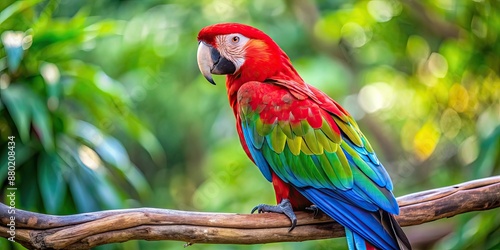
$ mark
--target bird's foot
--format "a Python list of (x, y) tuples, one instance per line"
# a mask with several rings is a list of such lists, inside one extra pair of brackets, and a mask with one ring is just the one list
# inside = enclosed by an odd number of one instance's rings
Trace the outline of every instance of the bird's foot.
[(289, 200), (287, 199), (283, 199), (278, 205), (272, 206), (274, 205), (261, 204), (254, 207), (251, 212), (252, 214), (256, 211), (259, 213), (269, 212), (285, 214), (290, 220), (292, 224), (288, 231), (289, 232), (293, 230), (296, 226), (297, 222), (297, 218), (294, 212), (291, 204)]
[(305, 207), (305, 210), (308, 210), (313, 212), (313, 218), (316, 219), (320, 217), (318, 216), (320, 211), (321, 211), (316, 205), (312, 205), (308, 207)]

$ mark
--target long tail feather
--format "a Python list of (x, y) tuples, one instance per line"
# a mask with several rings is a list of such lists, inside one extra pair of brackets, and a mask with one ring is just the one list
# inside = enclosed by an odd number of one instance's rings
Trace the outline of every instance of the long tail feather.
[[(376, 211), (368, 211), (351, 204), (343, 202), (340, 197), (332, 197), (330, 192), (322, 192), (321, 189), (298, 189), (302, 194), (311, 201), (326, 214), (341, 224), (346, 227), (346, 233), (350, 250), (366, 249), (366, 241), (378, 249), (411, 249), (409, 242), (399, 225), (392, 215), (387, 212), (382, 210)], [(328, 202), (324, 201), (327, 196)]]
[(384, 211), (381, 211), (381, 221), (383, 224), (384, 228), (389, 229), (388, 231), (392, 234), (393, 238), (397, 240), (398, 245), (400, 249), (411, 249), (411, 246), (409, 241), (399, 224), (396, 220), (393, 215), (388, 213)]
[[(346, 227), (345, 229), (346, 237), (347, 242), (349, 250), (368, 250), (365, 240), (361, 237), (358, 234), (354, 233)], [(373, 249), (375, 248), (370, 248)]]

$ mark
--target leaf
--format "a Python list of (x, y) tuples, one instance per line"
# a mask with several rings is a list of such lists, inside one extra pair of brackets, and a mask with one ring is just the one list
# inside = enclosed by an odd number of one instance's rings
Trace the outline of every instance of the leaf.
[(127, 171), (123, 172), (127, 180), (134, 188), (142, 198), (146, 197), (148, 194), (152, 193), (152, 191), (150, 186), (147, 180), (143, 174), (139, 170), (135, 165), (131, 164)]
[[(78, 212), (87, 212), (94, 211), (99, 209), (96, 199), (92, 196), (95, 178), (92, 176), (93, 172), (85, 166), (83, 164), (80, 159), (77, 151), (79, 144), (70, 137), (65, 135), (61, 135), (57, 137), (58, 153), (62, 163), (72, 170), (68, 172), (67, 182), (69, 186), (70, 193)], [(85, 185), (89, 183), (91, 185)]]
[(23, 143), (27, 143), (30, 138), (30, 128), (31, 122), (33, 122), (33, 126), (39, 137), (42, 144), (47, 151), (52, 151), (54, 147), (51, 119), (50, 115), (45, 104), (37, 94), (33, 93), (33, 91), (24, 85), (20, 84), (12, 84), (1, 92), (1, 97), (4, 101), (7, 108), (17, 128), (20, 138)]
[(112, 184), (107, 176), (109, 175), (109, 171), (100, 171), (96, 172), (96, 176), (97, 182), (94, 186), (96, 187), (95, 193), (100, 202), (101, 206), (106, 209), (116, 209), (123, 208), (124, 205), (122, 201), (126, 199), (123, 197), (117, 189), (117, 186)]
[(473, 167), (474, 178), (480, 178), (486, 176), (494, 175), (495, 168), (498, 168), (498, 165), (495, 164), (498, 158), (499, 152), (498, 154), (498, 149), (500, 145), (500, 126), (498, 126), (487, 138), (481, 139), (480, 146), (480, 151), (478, 156), (476, 160), (473, 164), (474, 168)]
[(38, 175), (41, 194), (43, 199), (44, 205), (48, 213), (53, 214), (57, 214), (61, 211), (61, 207), (63, 202), (66, 195), (66, 185), (61, 168), (63, 165), (58, 156), (53, 154), (42, 154), (40, 158), (39, 164), (39, 170)]
[(127, 125), (129, 132), (133, 137), (134, 139), (138, 141), (143, 148), (147, 151), (152, 158), (156, 164), (160, 165), (166, 163), (166, 158), (163, 147), (154, 134), (149, 130), (134, 117), (128, 121)]
[(123, 146), (119, 141), (112, 137), (106, 136), (101, 141), (101, 142), (95, 145), (95, 150), (103, 160), (109, 164), (113, 165), (122, 170), (126, 170), (130, 163), (127, 152)]
[(51, 118), (46, 106), (44, 102), (42, 102), (38, 96), (34, 95), (30, 100), (32, 112), (32, 116), (33, 120), (32, 119), (33, 126), (37, 133), (43, 146), (46, 150), (50, 152), (54, 149), (54, 144), (52, 128)]
[(31, 96), (31, 93), (27, 91), (27, 89), (19, 85), (15, 85), (11, 83), (8, 88), (1, 90), (1, 98), (4, 100), (6, 107), (14, 122), (18, 131), (20, 138), (23, 143), (27, 143), (29, 140), (30, 125), (30, 121), (31, 111), (29, 103), (26, 101), (27, 97)]
[(112, 137), (104, 135), (101, 131), (92, 124), (82, 121), (77, 120), (70, 128), (70, 133), (81, 139), (98, 154), (102, 161), (120, 173), (135, 189), (143, 197), (152, 191), (145, 177), (130, 160), (126, 151), (122, 144), (116, 139)]
[(17, 1), (13, 3), (0, 12), (0, 26), (6, 20), (15, 14), (33, 6), (42, 1), (40, 0), (29, 0), (27, 1)]
[(125, 169), (130, 163), (127, 152), (120, 142), (114, 138), (105, 135), (97, 128), (93, 125), (89, 123), (82, 121), (76, 121), (71, 129), (71, 133), (74, 133), (74, 135), (84, 140), (92, 149), (98, 153), (102, 160), (108, 164), (121, 168)]
[(119, 31), (123, 29), (126, 23), (115, 20), (105, 20), (98, 22), (91, 25), (87, 26), (84, 30), (88, 36), (97, 36), (95, 37), (110, 35), (119, 33)]
[(77, 208), (78, 212), (89, 212), (93, 211), (98, 210), (99, 207), (96, 202), (94, 198), (89, 191), (89, 187), (86, 186), (84, 181), (82, 177), (82, 168), (77, 168), (80, 170), (73, 171), (69, 178), (69, 185), (72, 196), (73, 199)]
[(96, 145), (94, 149), (98, 153), (102, 160), (112, 166), (117, 170), (122, 173), (125, 178), (135, 189), (141, 196), (147, 195), (151, 190), (147, 181), (144, 176), (130, 160), (126, 151), (122, 144), (119, 141), (112, 137), (104, 137), (104, 140), (100, 144)]

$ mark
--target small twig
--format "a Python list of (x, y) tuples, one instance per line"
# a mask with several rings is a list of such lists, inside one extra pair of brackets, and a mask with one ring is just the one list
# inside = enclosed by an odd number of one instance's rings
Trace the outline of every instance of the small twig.
[[(240, 244), (250, 244), (321, 239), (345, 236), (341, 225), (324, 216), (315, 219), (311, 213), (297, 211), (298, 225), (292, 232), (287, 232), (291, 222), (284, 215), (276, 214), (237, 214), (192, 212), (150, 208), (114, 210), (64, 216), (58, 216), (35, 213), (16, 209), (16, 241), (29, 249), (86, 249), (100, 245), (131, 240), (173, 240), (187, 242), (185, 247), (195, 243)], [(500, 206), (500, 175), (488, 178), (472, 181), (452, 186), (406, 195), (398, 199), (402, 213), (396, 218), (402, 226), (416, 225), (468, 212), (492, 209)], [(0, 203), (0, 217), (2, 222), (0, 228), (0, 236), (9, 237), (6, 225), (9, 221), (8, 206)]]

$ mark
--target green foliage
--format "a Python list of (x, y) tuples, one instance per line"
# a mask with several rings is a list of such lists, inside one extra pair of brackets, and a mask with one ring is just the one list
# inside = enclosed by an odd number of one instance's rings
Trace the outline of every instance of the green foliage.
[[(87, 45), (112, 34), (119, 28), (119, 21), (89, 20), (88, 11), (84, 8), (71, 17), (52, 18), (52, 13), (57, 7), (57, 1), (36, 5), (39, 1), (23, 1), (4, 6), (0, 16), (3, 48), (1, 52), (1, 108), (0, 126), (2, 134), (2, 155), (7, 155), (7, 136), (16, 136), (16, 177), (15, 185), (20, 191), (18, 207), (36, 211), (58, 214), (64, 214), (126, 207), (126, 199), (145, 199), (150, 192), (150, 186), (142, 173), (131, 161), (122, 143), (109, 134), (114, 134), (142, 143), (151, 155), (162, 155), (161, 148), (153, 135), (131, 110), (132, 106), (121, 84), (107, 76), (99, 66), (81, 59)], [(6, 188), (7, 159), (2, 157), (1, 171), (2, 187)], [(34, 4), (41, 10), (33, 9)]]
[[(60, 214), (116, 208), (147, 206), (191, 210), (246, 213), (256, 204), (275, 201), (271, 186), (240, 148), (234, 126), (234, 118), (228, 106), (222, 77), (214, 77), (218, 87), (209, 86), (199, 72), (196, 63), (196, 36), (199, 29), (211, 23), (233, 21), (247, 23), (265, 31), (285, 50), (304, 79), (328, 93), (351, 112), (393, 178), (396, 194), (400, 195), (498, 174), (500, 170), (500, 42), (500, 7), (498, 1), (409, 1), (387, 0), (357, 1), (225, 1), (217, 0), (195, 1), (165, 0), (131, 1), (55, 1), (28, 0), (0, 2), (0, 145), (0, 178), (4, 190), (6, 186), (7, 136), (16, 136), (16, 184), (19, 193), (18, 208)], [(449, 226), (451, 233), (436, 243), (434, 249), (496, 249), (500, 243), (498, 210), (463, 215), (441, 221)], [(328, 249), (346, 246), (343, 239), (248, 246), (215, 246), (195, 245), (189, 248), (238, 249)], [(179, 242), (131, 242), (119, 246), (126, 248), (158, 248), (181, 247)], [(0, 240), (0, 249), (8, 245)]]

